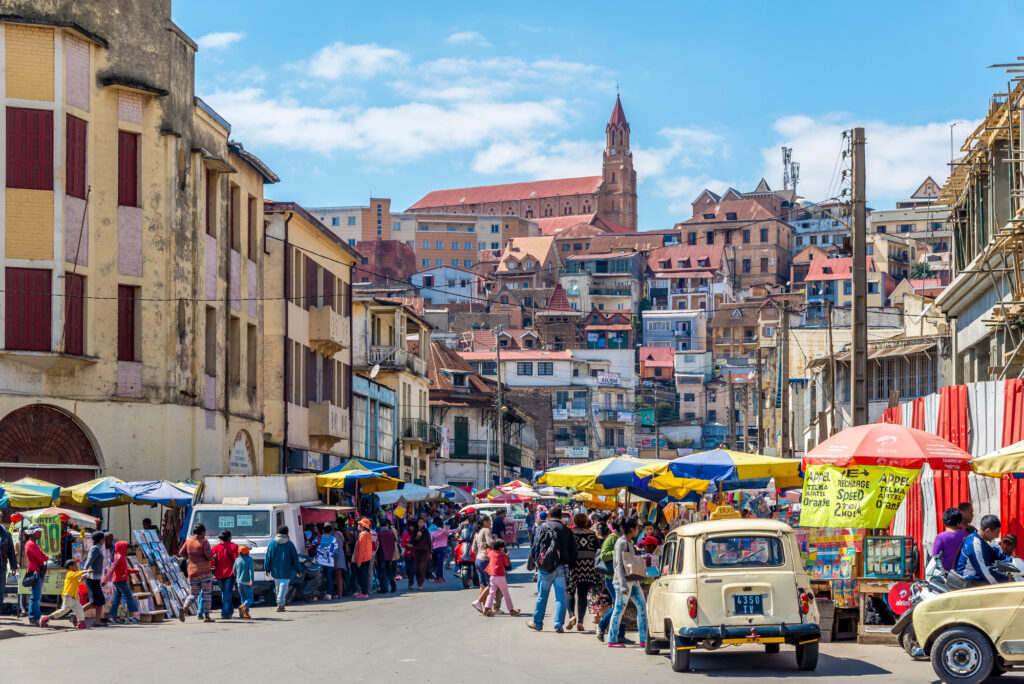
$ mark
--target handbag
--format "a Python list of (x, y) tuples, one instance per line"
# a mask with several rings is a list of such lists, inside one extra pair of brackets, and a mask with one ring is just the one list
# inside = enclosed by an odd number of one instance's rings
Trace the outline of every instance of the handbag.
[(609, 577), (614, 576), (614, 570), (612, 564), (613, 560), (605, 560), (598, 558), (600, 559), (595, 560), (595, 570), (602, 575)]
[(22, 586), (28, 588), (33, 587), (40, 579), (39, 573), (36, 571), (32, 571), (30, 572), (26, 572), (22, 580)]
[(623, 554), (623, 563), (625, 571), (626, 580), (641, 580), (646, 578), (646, 563), (641, 557), (631, 552), (627, 552)]

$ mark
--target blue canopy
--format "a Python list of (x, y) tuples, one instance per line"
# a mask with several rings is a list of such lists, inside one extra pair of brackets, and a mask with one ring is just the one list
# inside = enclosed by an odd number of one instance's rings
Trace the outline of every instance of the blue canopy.
[(398, 477), (399, 470), (397, 466), (361, 459), (351, 458), (338, 466), (329, 469), (320, 474), (329, 474), (354, 469), (360, 469), (383, 474), (393, 477)]
[(190, 505), (193, 500), (193, 493), (179, 487), (167, 481), (159, 480), (155, 481), (138, 481), (128, 482), (118, 486), (136, 503), (145, 503), (160, 504), (168, 506), (183, 506)]

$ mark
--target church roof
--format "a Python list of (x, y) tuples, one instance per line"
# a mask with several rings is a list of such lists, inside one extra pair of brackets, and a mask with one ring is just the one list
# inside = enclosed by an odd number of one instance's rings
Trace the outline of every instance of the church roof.
[(629, 130), (629, 126), (624, 113), (619, 96), (617, 94), (615, 105), (609, 121), (609, 126), (614, 126), (623, 127), (627, 130)]
[(601, 182), (601, 176), (558, 179), (431, 191), (408, 209), (410, 211), (438, 207), (508, 201), (537, 199), (551, 197), (591, 194), (596, 193)]

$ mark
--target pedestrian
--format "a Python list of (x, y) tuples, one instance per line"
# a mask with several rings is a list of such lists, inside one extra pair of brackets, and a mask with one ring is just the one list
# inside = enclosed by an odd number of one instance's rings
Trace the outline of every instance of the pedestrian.
[(492, 524), (492, 535), (497, 538), (505, 540), (506, 536), (506, 532), (507, 526), (505, 518), (506, 512), (504, 508), (497, 509), (497, 511)]
[(1016, 535), (1012, 533), (1006, 533), (1000, 541), (1000, 548), (1004, 554), (1011, 559), (1010, 562), (1016, 567), (1018, 572), (1024, 573), (1024, 560), (1016, 555), (1016, 551), (1018, 544), (1018, 539)]
[(0, 523), (0, 610), (4, 605), (4, 601), (6, 590), (6, 580), (9, 572), (16, 573), (18, 566), (14, 540), (9, 531)]
[(333, 526), (329, 522), (324, 528), (323, 533), (319, 536), (315, 550), (315, 560), (320, 569), (324, 582), (325, 591), (324, 600), (331, 600), (334, 593), (334, 571), (337, 555), (340, 551), (339, 544), (333, 533)]
[(417, 588), (421, 590), (425, 581), (431, 554), (432, 546), (431, 536), (424, 519), (421, 518), (417, 520), (417, 526), (413, 538), (414, 558)]
[(415, 523), (413, 520), (409, 520), (401, 536), (401, 540), (406, 579), (408, 580), (408, 589), (412, 591), (416, 575), (415, 556), (413, 542), (413, 536)]
[(963, 520), (962, 515), (958, 509), (950, 507), (943, 512), (942, 519), (945, 530), (937, 535), (934, 541), (932, 551), (933, 556), (940, 556), (943, 568), (947, 571), (952, 570), (957, 562), (961, 547), (968, 534), (963, 528), (962, 524)]
[(395, 563), (398, 557), (398, 540), (389, 520), (384, 518), (378, 531), (378, 539), (379, 547), (377, 553), (377, 580), (379, 593), (396, 593), (397, 587), (395, 578), (396, 572)]
[(147, 518), (143, 518), (142, 523), (142, 529), (146, 531), (151, 530), (156, 530), (152, 523), (151, 519)]
[(278, 532), (267, 548), (264, 563), (264, 567), (269, 573), (274, 582), (277, 607), (277, 612), (285, 612), (289, 585), (291, 581), (302, 577), (302, 568), (299, 561), (297, 549), (289, 536), (289, 528), (283, 525), (278, 528)]
[(431, 535), (434, 581), (437, 583), (442, 583), (446, 581), (444, 574), (444, 561), (448, 546), (449, 537), (452, 531), (444, 528), (442, 520), (436, 516), (430, 529)]
[(76, 560), (72, 559), (65, 564), (67, 570), (61, 596), (62, 603), (61, 607), (49, 615), (41, 618), (40, 626), (46, 628), (51, 619), (59, 619), (69, 613), (73, 613), (72, 622), (79, 629), (86, 629), (84, 610), (79, 600), (79, 586), (86, 573), (80, 570)]
[(529, 544), (530, 542), (531, 548), (533, 544), (534, 529), (536, 517), (535, 511), (532, 505), (527, 512), (525, 522), (527, 529)]
[(221, 600), (221, 619), (229, 619), (233, 617), (234, 609), (234, 601), (233, 596), (235, 583), (234, 570), (234, 563), (238, 555), (239, 546), (232, 542), (232, 533), (228, 530), (224, 530), (218, 535), (219, 543), (212, 548), (214, 577), (219, 585)]
[[(615, 545), (621, 536), (619, 519), (613, 515), (609, 517), (608, 522), (609, 531), (602, 544), (599, 558), (600, 566), (611, 571), (609, 572), (602, 572), (604, 579), (608, 600), (614, 603), (615, 591), (612, 579), (614, 575), (614, 551)], [(612, 616), (612, 610), (607, 610), (598, 623), (596, 634), (599, 641), (604, 641)], [(615, 640), (619, 643), (627, 643), (624, 634), (624, 628), (620, 628)], [(599, 563), (595, 560), (595, 570)]]
[(496, 537), (491, 543), (491, 547), (487, 551), (488, 564), (486, 570), (489, 577), (490, 587), (485, 609), (482, 614), (491, 618), (495, 613), (493, 609), (495, 600), (499, 594), (504, 597), (510, 616), (518, 615), (520, 611), (514, 608), (506, 578), (506, 569), (512, 566), (509, 557), (505, 550), (505, 541)]
[(614, 573), (613, 582), (615, 602), (609, 627), (608, 646), (614, 648), (622, 648), (626, 645), (618, 640), (621, 622), (627, 601), (632, 601), (637, 611), (637, 621), (640, 645), (644, 647), (647, 634), (645, 598), (638, 582), (631, 578), (625, 564), (626, 557), (634, 552), (633, 540), (637, 537), (638, 529), (636, 519), (630, 518), (623, 521), (620, 527), (622, 535), (615, 543), (613, 565)]
[(93, 544), (89, 551), (84, 564), (84, 580), (87, 591), (87, 603), (83, 608), (83, 613), (94, 609), (95, 613), (94, 619), (99, 623), (102, 619), (103, 608), (106, 602), (102, 588), (103, 564), (104, 560), (102, 547), (104, 536), (103, 531), (95, 531), (91, 536)]
[(973, 506), (969, 501), (965, 501), (958, 504), (958, 509), (961, 514), (962, 520), (962, 528), (969, 534), (976, 532), (976, 528), (972, 525), (974, 517), (974, 511)]
[(584, 631), (584, 623), (591, 588), (598, 586), (599, 580), (595, 568), (595, 559), (600, 543), (595, 534), (589, 525), (590, 521), (585, 513), (580, 512), (575, 514), (573, 519), (574, 525), (572, 532), (576, 550), (576, 561), (569, 567), (567, 585), (569, 621), (566, 628), (571, 630), (576, 625), (580, 632)]
[(28, 621), (30, 625), (39, 626), (41, 615), (41, 602), (43, 581), (46, 571), (46, 565), (50, 557), (42, 551), (38, 544), (38, 540), (42, 537), (42, 528), (37, 525), (31, 525), (25, 532), (26, 540), (24, 548), (27, 563), (26, 576), (31, 575), (35, 577), (35, 581), (31, 586), (28, 610)]
[(539, 526), (535, 533), (536, 539), (532, 551), (537, 565), (538, 579), (538, 594), (532, 621), (527, 622), (527, 627), (540, 632), (543, 627), (543, 621), (550, 592), (554, 587), (555, 601), (554, 630), (562, 634), (566, 613), (566, 570), (576, 561), (576, 548), (570, 531), (562, 522), (562, 508), (560, 504), (556, 504), (549, 509), (549, 520)]
[(109, 615), (116, 620), (121, 601), (124, 601), (126, 608), (125, 624), (132, 624), (140, 622), (138, 606), (134, 598), (128, 581), (130, 574), (138, 574), (138, 569), (129, 567), (127, 562), (128, 546), (128, 541), (117, 541), (115, 545), (115, 556), (112, 564), (105, 574), (104, 583), (113, 582), (115, 594), (111, 602)]
[(239, 609), (240, 617), (244, 619), (251, 619), (250, 609), (254, 600), (254, 576), (255, 564), (250, 555), (250, 549), (248, 545), (244, 544), (239, 546), (238, 553), (233, 565), (234, 577), (238, 589), (240, 601)]
[[(484, 603), (489, 596), (490, 578), (487, 569), (489, 563), (488, 552), (494, 539), (491, 529), (492, 524), (489, 516), (482, 514), (477, 518), (476, 529), (471, 545), (471, 551), (474, 556), (474, 566), (479, 579), (480, 589), (478, 597), (471, 605), (479, 612), (484, 613)], [(497, 606), (500, 612), (500, 595)]]
[(344, 575), (347, 568), (347, 561), (348, 545), (345, 537), (336, 525), (332, 525), (332, 535), (335, 539), (338, 545), (338, 550), (335, 556), (335, 561), (333, 571), (333, 575), (334, 583), (332, 595), (340, 600), (344, 595), (345, 586)]
[(212, 588), (214, 577), (212, 571), (213, 552), (206, 537), (206, 527), (200, 523), (194, 526), (191, 537), (184, 542), (179, 550), (178, 556), (186, 558), (188, 562), (186, 570), (189, 582), (190, 595), (183, 604), (178, 616), (180, 621), (184, 622), (187, 609), (194, 603), (198, 604), (200, 618), (205, 622), (215, 622), (210, 616), (212, 605)]
[(358, 523), (359, 531), (353, 554), (353, 562), (356, 567), (356, 577), (359, 587), (359, 592), (355, 594), (355, 598), (364, 599), (369, 597), (370, 589), (370, 573), (373, 556), (373, 543), (370, 520), (362, 517)]
[(977, 585), (1002, 583), (1010, 579), (1004, 574), (990, 569), (990, 565), (998, 561), (1013, 563), (1011, 559), (991, 543), (1000, 536), (1001, 524), (999, 518), (993, 515), (985, 515), (980, 522), (980, 529), (972, 533), (965, 539), (958, 558), (956, 569), (957, 574)]

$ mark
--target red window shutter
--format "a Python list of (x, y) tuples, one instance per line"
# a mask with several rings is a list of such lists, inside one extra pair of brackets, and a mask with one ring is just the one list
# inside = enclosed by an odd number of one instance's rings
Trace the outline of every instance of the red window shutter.
[(136, 288), (131, 286), (118, 285), (118, 338), (117, 345), (118, 361), (136, 361), (135, 323), (136, 309)]
[(307, 347), (303, 347), (305, 355), (305, 401), (304, 405), (308, 407), (310, 403), (317, 401), (317, 354), (311, 349)]
[(8, 107), (7, 112), (7, 187), (14, 188), (45, 190), (53, 190), (53, 111)]
[(123, 206), (139, 207), (138, 200), (138, 134), (123, 131), (119, 131), (118, 136), (118, 205)]
[(14, 268), (7, 267), (5, 275), (5, 298), (6, 308), (5, 331), (5, 348), (13, 350), (40, 351), (50, 351), (51, 330), (51, 274), (50, 270)]
[(317, 307), (318, 293), (318, 280), (317, 273), (318, 265), (314, 260), (307, 256), (305, 259), (305, 300), (302, 307), (307, 310)]
[(76, 274), (65, 274), (65, 288), (64, 353), (78, 355), (84, 355), (84, 277)]
[(86, 194), (86, 156), (87, 122), (76, 117), (68, 115), (66, 125), (66, 194), (84, 199)]

